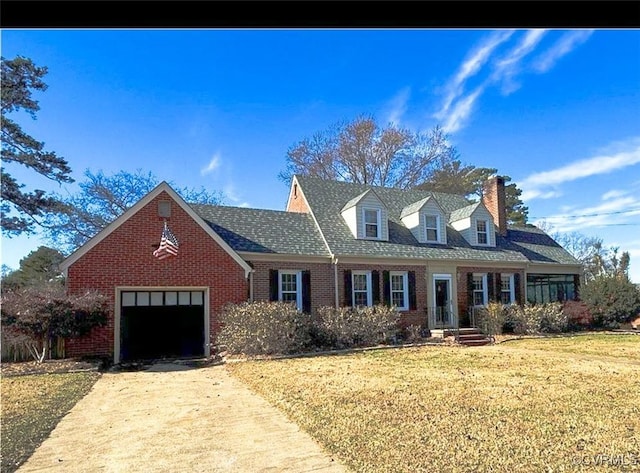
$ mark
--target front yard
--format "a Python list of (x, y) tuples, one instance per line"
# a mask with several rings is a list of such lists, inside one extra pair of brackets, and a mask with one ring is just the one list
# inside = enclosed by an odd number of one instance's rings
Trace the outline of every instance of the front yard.
[[(5, 372), (10, 370), (3, 367), (1, 390), (2, 403), (1, 410), (1, 471), (7, 473), (15, 471), (33, 452), (55, 427), (60, 419), (83, 397), (87, 394), (100, 375), (98, 372), (52, 373), (7, 377)], [(23, 364), (17, 363), (18, 368)]]
[(355, 354), (229, 364), (228, 369), (279, 408), (330, 451), (357, 472), (469, 472), (614, 471), (640, 470), (640, 335), (582, 335), (571, 337), (519, 340), (477, 348), (438, 346), (368, 351)]

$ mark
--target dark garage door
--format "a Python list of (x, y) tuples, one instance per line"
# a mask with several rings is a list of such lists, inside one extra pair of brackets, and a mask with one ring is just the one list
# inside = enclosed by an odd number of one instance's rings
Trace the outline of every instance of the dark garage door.
[(204, 356), (204, 291), (122, 291), (121, 296), (121, 329), (120, 348), (122, 361), (141, 360), (164, 358), (177, 358)]

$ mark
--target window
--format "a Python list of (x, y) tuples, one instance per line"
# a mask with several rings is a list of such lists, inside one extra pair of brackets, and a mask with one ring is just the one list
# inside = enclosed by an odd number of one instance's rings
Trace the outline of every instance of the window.
[(506, 305), (514, 303), (515, 299), (514, 274), (501, 274), (501, 290), (500, 297), (502, 304)]
[(485, 220), (476, 220), (477, 238), (477, 243), (480, 245), (488, 245), (488, 240), (487, 221)]
[(426, 242), (439, 242), (439, 216), (435, 215), (425, 215)]
[(376, 209), (363, 209), (364, 217), (364, 221), (365, 231), (364, 233), (366, 238), (380, 238), (380, 210)]
[(390, 274), (390, 298), (392, 305), (396, 306), (400, 310), (408, 310), (409, 306), (408, 301), (408, 272), (394, 272), (393, 270)]
[(574, 275), (527, 274), (527, 301), (533, 304), (539, 303), (560, 302), (576, 299), (576, 284)]
[(278, 300), (286, 302), (294, 302), (298, 310), (302, 310), (301, 283), (301, 271), (279, 271), (279, 277)]
[(473, 274), (473, 306), (485, 306), (487, 302), (487, 278), (486, 274)]
[(371, 272), (367, 271), (354, 271), (352, 274), (352, 299), (354, 307), (363, 306), (372, 306), (371, 276)]

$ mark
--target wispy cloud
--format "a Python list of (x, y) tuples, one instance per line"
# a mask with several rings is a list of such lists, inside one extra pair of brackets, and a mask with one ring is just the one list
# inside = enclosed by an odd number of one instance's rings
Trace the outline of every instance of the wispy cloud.
[(568, 232), (577, 230), (581, 231), (588, 228), (615, 225), (623, 225), (631, 220), (636, 221), (640, 213), (640, 199), (634, 195), (624, 195), (616, 198), (611, 198), (598, 205), (580, 208), (574, 208), (565, 213), (553, 215), (544, 218), (544, 221), (551, 225), (555, 231), (564, 232)]
[(440, 111), (435, 114), (437, 118), (441, 119), (445, 117), (453, 102), (463, 94), (465, 82), (470, 78), (476, 75), (489, 59), (491, 55), (498, 46), (510, 38), (514, 30), (494, 32), (490, 35), (477, 46), (473, 48), (459, 68), (457, 72), (450, 82), (445, 87), (447, 93)]
[(209, 174), (219, 169), (222, 162), (221, 158), (220, 153), (215, 153), (212, 157), (208, 164), (208, 165), (203, 168), (202, 168), (200, 172), (202, 176)]
[(463, 127), (471, 113), (474, 107), (475, 102), (484, 90), (484, 86), (480, 86), (475, 91), (459, 100), (455, 104), (452, 110), (447, 115), (442, 127), (446, 133), (454, 133)]
[(402, 118), (407, 110), (411, 91), (409, 87), (405, 87), (396, 94), (388, 103), (387, 122), (396, 126), (399, 126)]
[(627, 192), (623, 190), (614, 189), (614, 190), (609, 191), (602, 195), (602, 200), (608, 200), (616, 198), (621, 197), (627, 194)]
[(251, 206), (248, 202), (243, 200), (241, 196), (237, 193), (235, 185), (233, 182), (229, 181), (224, 187), (223, 190), (224, 194), (231, 200), (234, 206), (241, 207), (249, 207)]
[[(530, 29), (521, 34), (512, 30), (495, 32), (484, 38), (477, 46), (473, 47), (454, 75), (444, 87), (444, 98), (438, 110), (433, 116), (443, 123), (443, 129), (451, 134), (466, 125), (482, 95), (490, 88), (499, 87), (502, 95), (508, 95), (519, 89), (521, 85), (517, 80), (519, 75), (532, 71), (540, 73), (549, 71), (561, 57), (567, 54), (584, 42), (591, 34), (592, 30), (586, 30), (566, 33), (550, 48), (543, 54), (538, 57), (533, 66), (525, 62), (535, 51), (549, 31), (544, 29)], [(471, 93), (467, 92), (470, 79), (477, 77)]]
[(581, 30), (577, 31), (572, 31), (565, 34), (552, 46), (538, 57), (533, 64), (533, 70), (539, 73), (544, 73), (551, 69), (559, 59), (572, 51), (578, 46), (586, 41), (592, 34), (594, 30)]
[(496, 82), (501, 82), (502, 86), (502, 93), (507, 95), (518, 89), (521, 86), (515, 82), (515, 77), (521, 70), (521, 63), (524, 58), (534, 50), (548, 30), (541, 29), (535, 29), (527, 31), (518, 44), (511, 49), (506, 55), (495, 63), (495, 68), (492, 74), (492, 79)]
[[(577, 161), (561, 167), (547, 171), (533, 174), (520, 181), (519, 186), (523, 191), (521, 198), (528, 201), (539, 197), (550, 187), (592, 176), (610, 173), (640, 163), (640, 137), (628, 141), (626, 149), (609, 154), (605, 154)], [(619, 142), (616, 147), (620, 146)]]

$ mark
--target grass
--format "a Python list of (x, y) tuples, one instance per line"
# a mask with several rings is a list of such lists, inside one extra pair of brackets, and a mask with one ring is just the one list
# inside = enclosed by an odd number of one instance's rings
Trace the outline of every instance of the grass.
[(527, 472), (612, 471), (612, 463), (604, 460), (606, 454), (624, 463), (624, 471), (640, 468), (640, 336), (596, 335), (565, 338), (520, 340), (492, 346), (469, 348), (437, 346), (363, 352), (355, 354), (229, 364), (228, 369), (279, 408), (352, 469), (359, 472)]
[(55, 427), (58, 422), (80, 399), (86, 395), (100, 376), (98, 372), (80, 372), (82, 373), (45, 374), (8, 377), (3, 377), (1, 385), (2, 404), (1, 409), (1, 472), (13, 472), (23, 464)]

